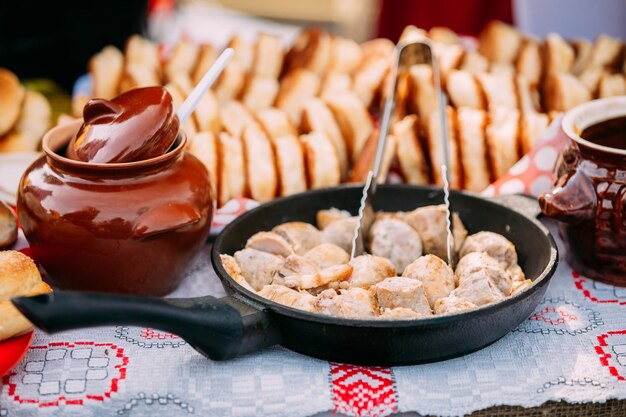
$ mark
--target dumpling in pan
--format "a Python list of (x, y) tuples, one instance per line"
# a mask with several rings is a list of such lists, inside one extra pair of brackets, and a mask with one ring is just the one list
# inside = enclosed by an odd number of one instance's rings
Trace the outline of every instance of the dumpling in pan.
[(233, 255), (241, 271), (241, 274), (250, 285), (257, 291), (262, 289), (265, 285), (270, 284), (275, 273), (283, 263), (283, 258), (269, 253), (250, 248), (238, 251)]
[(343, 248), (331, 243), (324, 243), (313, 248), (306, 253), (304, 257), (316, 264), (321, 268), (324, 268), (336, 265), (346, 264), (350, 261), (350, 256)]
[(354, 217), (349, 217), (347, 218), (343, 218), (332, 222), (325, 227), (322, 232), (323, 234), (323, 242), (335, 244), (350, 254), (351, 251), (354, 234), (357, 223), (357, 219)]
[(485, 270), (478, 270), (472, 274), (471, 279), (464, 280), (450, 295), (474, 304), (480, 306), (493, 303), (501, 300), (505, 298), (504, 294), (501, 292)]
[(432, 312), (425, 294), (423, 285), (420, 281), (413, 279), (401, 277), (390, 277), (371, 287), (371, 290), (374, 294), (379, 308), (383, 309), (408, 308), (419, 313), (422, 316), (430, 316)]
[(417, 231), (406, 223), (400, 220), (392, 218), (384, 218), (375, 221), (370, 230), (369, 243), (370, 253), (389, 259), (397, 271), (403, 271), (409, 264), (422, 255), (422, 244), (420, 236)]
[(354, 268), (350, 277), (349, 280), (342, 283), (342, 287), (356, 287), (367, 289), (386, 278), (396, 276), (396, 270), (389, 260), (385, 258), (373, 255), (365, 254), (354, 258), (350, 263)]
[(417, 280), (423, 284), (425, 294), (431, 308), (433, 309), (438, 299), (448, 296), (455, 287), (455, 280), (453, 271), (442, 259), (434, 255), (426, 255), (419, 258), (407, 266), (402, 275), (405, 277)]
[(503, 268), (500, 263), (485, 252), (473, 252), (464, 256), (459, 262), (456, 269), (455, 276), (457, 282), (460, 287), (464, 282), (472, 280), (477, 273), (485, 274), (505, 296), (511, 295), (512, 281), (511, 274)]
[[(405, 221), (418, 232), (421, 238), (423, 246), (423, 250), (425, 254), (432, 254), (442, 259), (447, 262), (447, 243), (446, 211), (444, 205), (436, 205), (417, 208), (405, 216)], [(467, 234), (467, 231), (458, 215), (454, 212), (453, 216), (454, 226), (454, 245), (456, 252), (460, 249)]]
[(371, 319), (377, 317), (377, 308), (372, 294), (368, 291), (361, 288), (350, 288), (352, 289), (342, 290), (338, 293), (332, 289), (325, 290), (318, 295), (314, 304), (316, 312), (337, 317), (360, 319)]
[(435, 305), (434, 309), (436, 314), (448, 314), (457, 313), (478, 307), (476, 305), (468, 301), (453, 295), (449, 295), (449, 296), (439, 299)]
[(266, 285), (258, 294), (263, 297), (275, 302), (291, 307), (306, 311), (313, 312), (314, 308), (315, 297), (305, 291), (297, 291), (281, 285)]
[(482, 231), (466, 237), (460, 252), (460, 258), (472, 252), (485, 252), (490, 256), (500, 262), (505, 269), (517, 264), (517, 255), (514, 244), (500, 234), (488, 231)]
[(303, 255), (309, 250), (322, 243), (322, 234), (318, 229), (309, 223), (301, 222), (287, 222), (279, 225), (273, 228), (272, 232), (278, 234), (290, 244), (296, 254)]

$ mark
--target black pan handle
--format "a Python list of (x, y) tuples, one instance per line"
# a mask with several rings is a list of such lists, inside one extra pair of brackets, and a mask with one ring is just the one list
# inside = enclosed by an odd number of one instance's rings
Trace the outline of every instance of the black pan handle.
[(13, 298), (12, 302), (35, 326), (49, 333), (79, 328), (121, 324), (151, 327), (179, 335), (204, 356), (214, 360), (223, 360), (280, 343), (281, 337), (267, 312), (253, 308), (231, 297), (219, 299), (209, 296), (194, 298), (166, 299), (82, 292), (56, 291), (52, 293), (28, 297)]
[(500, 195), (490, 198), (492, 201), (511, 209), (531, 219), (536, 219), (543, 214), (542, 212), (537, 199), (535, 197), (523, 194), (512, 194), (508, 195)]

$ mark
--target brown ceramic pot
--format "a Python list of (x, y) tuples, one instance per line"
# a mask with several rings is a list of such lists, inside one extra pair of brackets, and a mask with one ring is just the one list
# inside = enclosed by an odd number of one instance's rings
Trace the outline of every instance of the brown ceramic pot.
[(562, 129), (569, 138), (569, 142), (557, 164), (556, 171), (557, 180), (552, 191), (541, 196), (539, 200), (544, 214), (559, 221), (560, 233), (569, 247), (568, 254), (570, 263), (576, 270), (594, 279), (616, 285), (626, 286), (626, 149), (611, 148), (583, 139), (580, 135), (588, 127), (610, 119), (626, 116), (626, 96), (622, 96), (592, 101), (578, 106), (566, 114), (562, 122)]
[(63, 156), (64, 148), (82, 124), (79, 121), (54, 128), (46, 134), (43, 140), (44, 155), (35, 161), (22, 176), (18, 192), (18, 216), (34, 256), (59, 288), (147, 295), (164, 295), (177, 288), (186, 267), (207, 239), (213, 212), (213, 201), (207, 170), (199, 160), (185, 151), (186, 137), (181, 133), (172, 149), (164, 155), (141, 161), (126, 163), (98, 164), (71, 160)]

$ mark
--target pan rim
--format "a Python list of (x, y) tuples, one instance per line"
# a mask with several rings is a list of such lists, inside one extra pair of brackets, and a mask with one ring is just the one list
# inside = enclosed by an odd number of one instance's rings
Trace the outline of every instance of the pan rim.
[[(528, 217), (498, 202), (473, 193), (451, 190), (451, 194), (479, 200), (483, 203), (495, 205), (511, 211), (523, 218), (541, 231), (548, 240), (550, 247), (550, 255), (546, 266), (534, 280), (530, 287), (519, 293), (497, 303), (485, 305), (466, 311), (450, 314), (408, 320), (380, 319), (371, 320), (344, 318), (309, 312), (280, 304), (265, 298), (246, 289), (235, 281), (226, 271), (223, 267), (220, 258), (220, 254), (217, 249), (230, 228), (266, 207), (261, 205), (243, 214), (227, 225), (217, 237), (211, 248), (211, 261), (221, 283), (226, 285), (233, 290), (233, 296), (239, 300), (257, 309), (270, 311), (275, 314), (325, 325), (370, 328), (410, 328), (435, 327), (478, 318), (511, 305), (516, 304), (529, 297), (541, 287), (548, 284), (558, 266), (559, 257), (556, 243), (550, 231), (536, 219)], [(353, 188), (362, 188), (357, 185), (345, 184), (337, 187), (314, 190), (275, 199), (270, 204), (300, 199), (302, 195), (318, 194)], [(441, 189), (433, 186), (421, 186), (405, 184), (384, 184), (381, 188), (391, 188), (428, 191), (442, 193)]]

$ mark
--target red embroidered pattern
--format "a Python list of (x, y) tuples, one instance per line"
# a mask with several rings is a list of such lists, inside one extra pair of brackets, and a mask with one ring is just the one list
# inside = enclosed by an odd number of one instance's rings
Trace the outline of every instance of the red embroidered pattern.
[[(617, 336), (626, 336), (626, 330), (620, 330), (616, 331), (610, 331), (597, 337), (599, 344), (594, 347), (599, 357), (601, 365), (607, 368), (612, 376), (616, 378), (620, 381), (626, 381), (625, 377), (621, 375), (618, 369), (615, 365), (615, 363), (621, 365), (621, 363), (626, 362), (622, 357), (626, 356), (624, 353), (617, 353), (615, 345), (610, 346), (606, 339)], [(612, 349), (614, 353), (609, 353)], [(618, 345), (621, 347), (626, 345)]]
[(353, 365), (330, 363), (330, 369), (331, 386), (335, 407), (334, 412), (356, 417), (370, 416), (375, 417), (381, 417), (389, 415), (397, 411), (397, 403), (396, 392), (391, 368), (353, 366)]
[(140, 333), (139, 336), (145, 339), (150, 340), (154, 339), (161, 340), (166, 340), (179, 339), (180, 337), (176, 335), (169, 333), (165, 333), (167, 332), (162, 333), (151, 328), (143, 328)]
[(571, 321), (578, 320), (577, 317), (562, 310), (558, 308), (552, 306), (548, 306), (543, 309), (539, 312), (530, 317), (529, 320), (543, 321), (552, 325), (559, 325), (563, 324), (567, 321)]
[(8, 385), (8, 397), (21, 404), (35, 404), (41, 407), (54, 407), (62, 404), (69, 405), (83, 405), (85, 400), (102, 401), (111, 397), (112, 393), (118, 392), (120, 382), (126, 378), (127, 366), (129, 362), (129, 358), (124, 353), (124, 349), (112, 343), (96, 343), (92, 341), (78, 341), (73, 343), (65, 342), (52, 342), (46, 345), (38, 346), (32, 346), (30, 350), (49, 350), (49, 348), (64, 348), (68, 350), (76, 348), (81, 348), (90, 346), (103, 348), (109, 352), (107, 358), (117, 358), (117, 363), (112, 367), (113, 373), (107, 366), (108, 378), (106, 378), (108, 387), (102, 392), (89, 392), (82, 393), (76, 398), (67, 396), (62, 394), (53, 399), (46, 398), (44, 399), (42, 395), (38, 398), (26, 398), (20, 395), (18, 391), (21, 386), (15, 381), (11, 379), (18, 374), (14, 372), (5, 375), (2, 380), (3, 385)]
[(620, 299), (616, 297), (614, 292), (611, 294), (606, 294), (607, 298), (600, 298), (592, 294), (590, 289), (588, 288), (589, 280), (583, 277), (578, 273), (576, 271), (572, 271), (572, 276), (574, 279), (574, 284), (577, 289), (581, 292), (585, 298), (593, 302), (601, 304), (605, 304), (606, 303), (611, 304), (626, 305), (626, 298)]

